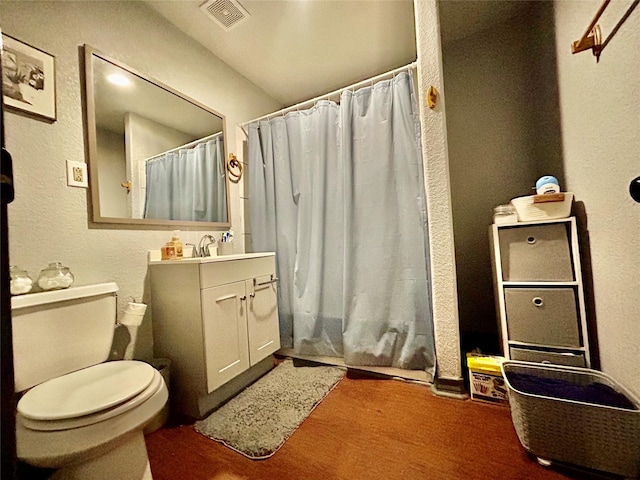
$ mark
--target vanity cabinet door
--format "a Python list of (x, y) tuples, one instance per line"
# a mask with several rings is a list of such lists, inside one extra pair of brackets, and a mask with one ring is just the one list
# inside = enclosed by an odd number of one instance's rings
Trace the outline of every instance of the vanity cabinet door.
[(246, 315), (247, 301), (245, 291), (245, 282), (236, 282), (202, 290), (202, 313), (207, 385), (207, 391), (210, 393), (249, 368), (249, 355), (247, 343), (247, 326)]
[(245, 281), (248, 298), (248, 313), (247, 317), (249, 340), (249, 353), (251, 366), (256, 364), (280, 348), (279, 322), (277, 304), (277, 280), (273, 280), (273, 275), (268, 275)]

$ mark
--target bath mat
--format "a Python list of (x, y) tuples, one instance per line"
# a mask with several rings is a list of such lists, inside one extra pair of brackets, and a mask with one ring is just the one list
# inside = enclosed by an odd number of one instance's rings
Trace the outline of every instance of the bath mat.
[(338, 367), (321, 365), (317, 366), (294, 366), (292, 359), (286, 359), (272, 370), (215, 411), (205, 419), (195, 423), (195, 430), (200, 433), (227, 446), (252, 459), (264, 459), (273, 455), (293, 433), (304, 420), (338, 383), (344, 377), (346, 370)]

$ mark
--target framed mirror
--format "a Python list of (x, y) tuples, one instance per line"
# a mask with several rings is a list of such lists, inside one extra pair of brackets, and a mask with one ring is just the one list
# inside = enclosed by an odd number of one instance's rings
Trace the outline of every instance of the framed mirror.
[(224, 116), (171, 88), (85, 45), (84, 49), (86, 110), (86, 126), (93, 221), (97, 223), (193, 227), (205, 229), (230, 226), (229, 187), (226, 165), (227, 154)]

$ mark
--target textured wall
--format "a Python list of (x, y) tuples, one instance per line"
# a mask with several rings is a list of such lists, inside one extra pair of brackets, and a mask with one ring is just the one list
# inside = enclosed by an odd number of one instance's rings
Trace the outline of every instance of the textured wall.
[[(127, 301), (149, 301), (146, 258), (148, 249), (156, 249), (169, 240), (170, 229), (125, 227), (93, 224), (88, 213), (88, 190), (66, 186), (66, 160), (85, 161), (82, 97), (82, 74), (80, 70), (81, 46), (85, 43), (168, 85), (226, 116), (230, 145), (236, 145), (234, 125), (278, 109), (280, 105), (203, 48), (196, 44), (140, 2), (15, 2), (3, 0), (0, 6), (1, 25), (3, 32), (54, 55), (56, 60), (57, 121), (51, 124), (5, 111), (6, 146), (13, 156), (16, 198), (9, 208), (10, 262), (28, 270), (34, 276), (50, 262), (58, 260), (71, 268), (78, 285), (115, 280), (119, 286), (118, 310), (122, 311)], [(242, 227), (241, 201), (238, 185), (232, 185), (231, 200), (233, 226), (240, 234)], [(140, 334), (141, 344), (138, 356), (145, 359), (151, 355), (150, 317), (146, 317)], [(182, 242), (197, 242), (204, 232), (183, 229)], [(241, 242), (235, 248), (242, 249)]]
[(97, 148), (101, 160), (99, 167), (99, 176), (103, 181), (99, 194), (102, 215), (108, 217), (127, 217), (129, 208), (128, 203), (129, 199), (125, 189), (121, 187), (121, 182), (128, 178), (126, 166), (123, 160), (125, 153), (124, 139), (122, 135), (117, 134), (109, 130), (98, 128), (96, 129), (97, 143)]
[(193, 141), (193, 136), (165, 125), (160, 124), (148, 118), (128, 112), (125, 117), (126, 158), (122, 156), (122, 161), (126, 163), (128, 173), (127, 177), (131, 182), (131, 191), (129, 197), (131, 204), (131, 217), (136, 218), (144, 218), (144, 211), (146, 199), (146, 160), (159, 153), (165, 152)]
[[(597, 332), (602, 369), (640, 396), (640, 320), (639, 316), (640, 294), (640, 204), (633, 202), (628, 193), (629, 182), (640, 174), (640, 44), (640, 8), (636, 8), (606, 45), (598, 63), (589, 50), (572, 56), (570, 45), (582, 35), (601, 4), (601, 0), (575, 1), (562, 0), (555, 2), (556, 46), (557, 54), (565, 172), (567, 187), (583, 205), (584, 213), (581, 219), (581, 241), (590, 251)], [(605, 41), (633, 2), (613, 1), (599, 20)]]
[[(539, 177), (549, 174), (556, 176), (564, 188), (559, 111), (555, 70), (555, 46), (553, 32), (553, 4), (549, 2), (522, 2), (520, 15), (443, 46), (444, 81), (447, 98), (447, 129), (461, 332), (463, 348), (467, 351), (476, 347), (499, 353), (499, 349), (488, 232), (494, 206), (509, 203), (512, 198), (531, 194), (531, 188)], [(440, 15), (446, 15), (448, 10), (442, 9)], [(479, 2), (467, 2), (472, 6)]]
[[(418, 95), (420, 107), (423, 153), (427, 200), (428, 223), (430, 242), (434, 327), (437, 358), (437, 377), (456, 379), (461, 378), (460, 348), (457, 301), (455, 262), (451, 208), (444, 95), (443, 97), (442, 65), (437, 4), (435, 0), (414, 0), (416, 22), (418, 62)], [(432, 84), (441, 93), (436, 108), (431, 111), (425, 104), (426, 93)]]

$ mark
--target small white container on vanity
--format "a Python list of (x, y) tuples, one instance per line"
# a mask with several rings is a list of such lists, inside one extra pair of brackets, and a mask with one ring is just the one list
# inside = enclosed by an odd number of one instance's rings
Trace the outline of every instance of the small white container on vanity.
[(150, 250), (148, 259), (151, 285), (151, 302), (155, 356), (169, 358), (172, 366), (172, 409), (195, 418), (201, 418), (232, 396), (269, 371), (274, 365), (272, 354), (280, 348), (280, 341), (277, 302), (277, 279), (275, 273), (275, 252), (187, 258), (179, 260), (160, 260), (159, 252)]

